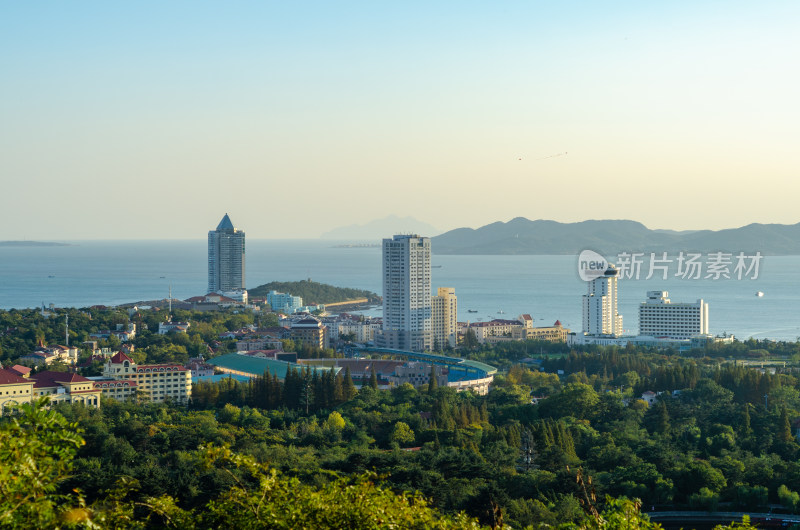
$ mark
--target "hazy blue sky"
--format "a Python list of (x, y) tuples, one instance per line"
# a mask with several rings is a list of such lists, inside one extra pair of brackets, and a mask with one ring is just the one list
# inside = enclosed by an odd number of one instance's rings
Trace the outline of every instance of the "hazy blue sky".
[(253, 238), (314, 237), (336, 226), (362, 222), (389, 214), (410, 215), (443, 229), (481, 225), (518, 216), (570, 221), (598, 218), (630, 218), (654, 228), (692, 229), (733, 227), (753, 222), (798, 223), (797, 198), (800, 194), (800, 2), (686, 1), (659, 2), (376, 2), (3, 2), (0, 6), (0, 239), (43, 239), (204, 237), (225, 212)]

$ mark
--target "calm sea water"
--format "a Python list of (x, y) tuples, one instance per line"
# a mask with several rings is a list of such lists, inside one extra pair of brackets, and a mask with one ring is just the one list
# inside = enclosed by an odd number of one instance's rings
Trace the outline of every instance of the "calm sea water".
[[(183, 299), (205, 293), (207, 282), (207, 244), (205, 240), (151, 241), (78, 241), (64, 247), (0, 247), (0, 308), (26, 308), (47, 305), (84, 307), (97, 304), (112, 305), (134, 301), (165, 298), (171, 285), (174, 297)], [(514, 317), (522, 313), (532, 313), (538, 325), (550, 325), (557, 319), (572, 329), (581, 329), (581, 297), (587, 286), (577, 277), (575, 256), (454, 256), (433, 254), (433, 287), (455, 287), (459, 303), (459, 319), (472, 321)], [(730, 332), (743, 339), (748, 337), (796, 340), (800, 335), (800, 256), (769, 256), (762, 259), (758, 280), (687, 280), (671, 277), (666, 280), (623, 280), (620, 284), (620, 308), (627, 331), (637, 332), (637, 307), (649, 290), (668, 290), (674, 302), (693, 302), (700, 297), (709, 303), (710, 331), (714, 333)], [(335, 242), (312, 240), (247, 240), (247, 286), (254, 287), (270, 281), (310, 279), (335, 285), (381, 292), (380, 248), (334, 248)], [(758, 290), (766, 294), (761, 298), (754, 296)]]

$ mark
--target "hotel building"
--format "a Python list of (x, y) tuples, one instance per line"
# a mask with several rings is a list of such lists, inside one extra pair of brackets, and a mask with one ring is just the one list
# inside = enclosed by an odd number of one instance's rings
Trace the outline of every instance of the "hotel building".
[(667, 291), (648, 291), (646, 301), (641, 303), (639, 307), (639, 334), (643, 336), (650, 336), (659, 338), (682, 339), (688, 339), (700, 335), (708, 335), (708, 305), (701, 299), (694, 303), (674, 303), (669, 300)]
[(618, 337), (623, 333), (622, 318), (618, 311), (618, 270), (611, 264), (608, 268), (602, 275), (588, 282), (588, 292), (583, 297), (583, 332), (591, 336), (601, 336)]
[(154, 402), (162, 402), (168, 399), (178, 403), (186, 404), (191, 396), (192, 380), (190, 370), (179, 364), (136, 365), (130, 357), (121, 351), (110, 358), (104, 367), (103, 376), (91, 378), (97, 388), (102, 391), (103, 396), (110, 397), (123, 401), (136, 397), (145, 401)]

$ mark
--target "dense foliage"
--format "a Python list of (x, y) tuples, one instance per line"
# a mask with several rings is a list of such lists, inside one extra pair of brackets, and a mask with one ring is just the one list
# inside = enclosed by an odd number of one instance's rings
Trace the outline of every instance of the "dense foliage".
[[(491, 349), (476, 345), (461, 353), (505, 367), (486, 397), (435, 386), (416, 390), (408, 384), (383, 392), (368, 378), (360, 391), (348, 373), (290, 371), (284, 382), (270, 376), (244, 383), (196, 384), (189, 410), (168, 405), (137, 405), (104, 400), (100, 410), (58, 406), (58, 414), (32, 409), (18, 417), (5, 419), (0, 428), (0, 457), (6, 477), (25, 477), (21, 483), (0, 479), (6, 516), (39, 527), (92, 521), (100, 526), (241, 526), (370, 527), (356, 506), (393, 517), (373, 526), (431, 526), (435, 520), (454, 527), (474, 524), (513, 527), (652, 528), (644, 513), (683, 510), (799, 513), (800, 451), (796, 435), (800, 408), (800, 390), (797, 375), (798, 344), (753, 341), (683, 353), (611, 348), (568, 349), (565, 345), (505, 342)], [(70, 310), (70, 333), (78, 341), (90, 332), (130, 320), (142, 324), (142, 332), (135, 340), (137, 361), (182, 360), (198, 352), (229, 349), (219, 335), (265, 318), (247, 313), (176, 313), (177, 318), (192, 321), (189, 333), (160, 336), (149, 331), (163, 316), (163, 311), (134, 314), (106, 309)], [(32, 311), (0, 312), (2, 359), (13, 360), (18, 350), (64, 334), (62, 312), (47, 319)], [(659, 393), (651, 405), (640, 399), (645, 390)], [(760, 367), (767, 354), (775, 364)]]

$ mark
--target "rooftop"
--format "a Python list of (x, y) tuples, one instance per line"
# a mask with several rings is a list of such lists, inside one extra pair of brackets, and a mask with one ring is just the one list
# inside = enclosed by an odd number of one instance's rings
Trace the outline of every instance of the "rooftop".
[(218, 225), (216, 229), (217, 231), (226, 230), (235, 230), (234, 226), (227, 213), (226, 213)]

